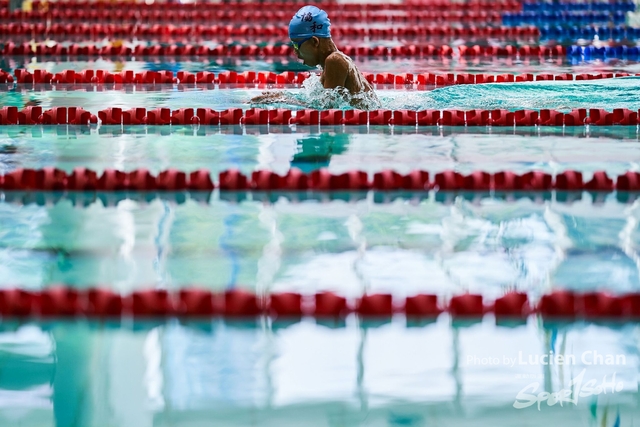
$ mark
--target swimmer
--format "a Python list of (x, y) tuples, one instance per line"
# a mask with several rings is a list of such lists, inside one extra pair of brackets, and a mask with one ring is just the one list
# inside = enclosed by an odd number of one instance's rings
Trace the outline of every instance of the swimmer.
[[(320, 66), (323, 71), (320, 77), (320, 82), (325, 89), (345, 88), (350, 93), (350, 103), (354, 108), (367, 109), (380, 108), (380, 103), (372, 87), (355, 65), (352, 59), (337, 49), (330, 35), (330, 21), (326, 12), (314, 6), (304, 6), (294, 15), (289, 24), (289, 36), (295, 52), (305, 65), (312, 67)], [(259, 104), (285, 102), (291, 102), (283, 92), (264, 92), (263, 94), (252, 99), (252, 103)]]

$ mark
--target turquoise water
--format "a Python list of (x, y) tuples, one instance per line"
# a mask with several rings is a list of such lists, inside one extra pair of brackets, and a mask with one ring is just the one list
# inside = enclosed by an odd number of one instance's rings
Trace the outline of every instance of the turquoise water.
[[(376, 92), (381, 101), (382, 108), (419, 110), (430, 109), (553, 109), (565, 111), (575, 108), (627, 108), (633, 110), (640, 110), (640, 100), (635, 91), (640, 83), (640, 77), (621, 78), (585, 81), (531, 82), (449, 86), (426, 91), (380, 90)], [(86, 91), (42, 91), (22, 90), (19, 85), (17, 90), (0, 93), (0, 101), (5, 105), (23, 106), (30, 101), (47, 108), (58, 106), (80, 106), (93, 113), (109, 107), (142, 107), (149, 108), (166, 107), (174, 109), (191, 107), (195, 108), (206, 107), (215, 109), (261, 107), (266, 105), (251, 104), (251, 99), (266, 89), (243, 89), (207, 90), (194, 88), (155, 90), (133, 89), (125, 91), (107, 91), (95, 92), (90, 85)], [(316, 76), (305, 82), (304, 88), (282, 90), (290, 100), (273, 106), (295, 109), (308, 108), (324, 109), (331, 108), (352, 108), (338, 96), (319, 96), (318, 91), (321, 87)]]
[(399, 297), (427, 291), (446, 297), (466, 291), (479, 292), (491, 300), (514, 288), (539, 296), (556, 287), (586, 291), (604, 288), (619, 293), (637, 290), (640, 233), (635, 226), (640, 216), (636, 203), (619, 202), (613, 194), (594, 202), (593, 196), (552, 199), (505, 201), (496, 198), (443, 200), (430, 197), (407, 196), (385, 203), (376, 203), (372, 195), (310, 199), (250, 197), (234, 198), (215, 194), (208, 199), (188, 198), (183, 204), (174, 199), (106, 198), (74, 204), (68, 198), (45, 206), (13, 200), (0, 204), (3, 229), (0, 238), (0, 286), (9, 287), (17, 283), (34, 290), (61, 283), (83, 288), (105, 284), (124, 293), (154, 285), (174, 289), (195, 284), (218, 290), (236, 286), (259, 291), (295, 291), (307, 294), (328, 288), (355, 298), (364, 291), (389, 292)]
[[(523, 325), (498, 326), (490, 316), (474, 324), (453, 323), (445, 314), (426, 326), (408, 324), (402, 316), (382, 324), (362, 323), (352, 316), (332, 328), (309, 319), (289, 325), (260, 318), (253, 324), (166, 321), (99, 324), (83, 321), (2, 321), (0, 335), (0, 425), (73, 427), (204, 426), (481, 426), (633, 426), (640, 419), (638, 394), (639, 332), (637, 324), (544, 324), (533, 316)], [(391, 292), (397, 300), (423, 291), (445, 298), (467, 291), (480, 293), (489, 301), (514, 288), (528, 293), (533, 300), (555, 289), (637, 292), (640, 284), (640, 202), (617, 195), (559, 194), (511, 200), (496, 195), (386, 194), (232, 194), (215, 191), (211, 194), (155, 195), (75, 195), (0, 193), (0, 287), (38, 290), (61, 283), (78, 289), (101, 285), (122, 293), (153, 287), (177, 290), (193, 284), (214, 290), (241, 288), (259, 292), (294, 291), (306, 294), (329, 289), (353, 299), (365, 292)], [(234, 167), (246, 173), (262, 168), (282, 173), (295, 166), (308, 172), (323, 166), (336, 173), (356, 169), (374, 173), (387, 168), (407, 173), (410, 169), (473, 171), (581, 170), (587, 180), (596, 169), (613, 176), (640, 168), (640, 139), (637, 127), (514, 128), (302, 127), (270, 129), (266, 127), (154, 127), (0, 126), (0, 171), (53, 166), (70, 172), (74, 167), (163, 170), (169, 167), (189, 171), (204, 167), (215, 173)], [(579, 82), (547, 82), (446, 87), (428, 92), (379, 90), (384, 108), (435, 109), (640, 108), (637, 78)], [(171, 107), (247, 108), (259, 89), (74, 92), (17, 90), (0, 92), (1, 105), (79, 106), (93, 112), (109, 107)], [(614, 392), (585, 395), (576, 403), (513, 408), (519, 392), (537, 382), (536, 393), (566, 390), (574, 379), (613, 382)], [(535, 358), (550, 352), (576, 357), (576, 363), (563, 365), (537, 364)], [(614, 366), (588, 359), (595, 353), (623, 358)], [(292, 97), (319, 106), (305, 89), (288, 89)], [(270, 69), (274, 64), (244, 61), (239, 67)], [(521, 72), (544, 72), (550, 64), (538, 64)], [(589, 72), (564, 64), (572, 72)]]
[(374, 127), (368, 128), (331, 126), (312, 129), (303, 126), (285, 133), (267, 133), (268, 127), (174, 127), (162, 126), (146, 128), (142, 126), (121, 127), (107, 126), (97, 129), (69, 126), (8, 126), (0, 129), (0, 172), (7, 172), (18, 167), (39, 168), (52, 165), (71, 173), (73, 168), (83, 166), (99, 171), (109, 168), (128, 170), (144, 167), (155, 173), (171, 167), (189, 171), (205, 168), (216, 174), (223, 170), (237, 168), (246, 174), (259, 169), (267, 169), (282, 173), (295, 166), (307, 172), (325, 166), (332, 172), (339, 173), (357, 168), (371, 174), (387, 168), (406, 173), (414, 169), (423, 169), (435, 173), (449, 168), (468, 173), (479, 169), (489, 171), (512, 170), (520, 173), (532, 170), (543, 170), (553, 174), (568, 169), (580, 170), (588, 178), (595, 170), (605, 170), (611, 177), (640, 167), (640, 137), (635, 127), (600, 127), (550, 128), (485, 129), (451, 127), (447, 128)]
[[(618, 416), (623, 425), (630, 425), (638, 417), (636, 390), (637, 356), (630, 356), (624, 365), (617, 365), (614, 385), (623, 382), (623, 388), (616, 393), (599, 396), (599, 406), (590, 396), (579, 399), (577, 406), (549, 406), (543, 399), (540, 412), (535, 405), (518, 411), (512, 407), (515, 395), (527, 384), (538, 383), (561, 391), (575, 375), (585, 371), (584, 381), (612, 382), (612, 369), (584, 364), (579, 358), (567, 370), (528, 365), (528, 354), (543, 354), (551, 349), (571, 348), (577, 355), (596, 347), (604, 354), (628, 353), (637, 346), (635, 327), (614, 327), (587, 325), (542, 328), (534, 322), (515, 328), (497, 327), (490, 322), (452, 327), (446, 318), (424, 327), (408, 328), (400, 319), (384, 325), (359, 325), (349, 317), (345, 326), (333, 329), (307, 321), (286, 327), (264, 325), (246, 326), (219, 323), (182, 325), (176, 322), (165, 324), (142, 324), (113, 328), (83, 322), (23, 325), (1, 335), (0, 352), (4, 407), (0, 411), (0, 420), (11, 426), (171, 426), (223, 425), (228, 426), (298, 426), (303, 419), (306, 426), (385, 426), (478, 425), (513, 426), (513, 417), (519, 417), (518, 425), (540, 425), (561, 422), (567, 425), (612, 425)], [(513, 367), (485, 365), (482, 361), (495, 357), (519, 359), (518, 349), (525, 363), (515, 363)]]

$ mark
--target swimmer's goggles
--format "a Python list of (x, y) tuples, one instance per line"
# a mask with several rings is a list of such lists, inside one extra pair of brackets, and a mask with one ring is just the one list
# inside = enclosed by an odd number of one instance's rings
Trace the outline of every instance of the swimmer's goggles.
[(302, 44), (311, 39), (314, 36), (312, 36), (297, 42), (299, 41), (295, 41), (291, 40), (291, 43), (295, 51), (299, 52), (299, 50)]

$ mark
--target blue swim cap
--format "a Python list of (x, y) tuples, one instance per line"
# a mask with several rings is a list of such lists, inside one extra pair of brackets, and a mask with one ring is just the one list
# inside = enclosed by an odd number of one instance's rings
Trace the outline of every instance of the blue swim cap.
[(309, 38), (314, 36), (322, 38), (330, 38), (330, 21), (326, 12), (314, 6), (304, 6), (294, 15), (289, 24), (289, 35), (290, 39), (298, 39)]

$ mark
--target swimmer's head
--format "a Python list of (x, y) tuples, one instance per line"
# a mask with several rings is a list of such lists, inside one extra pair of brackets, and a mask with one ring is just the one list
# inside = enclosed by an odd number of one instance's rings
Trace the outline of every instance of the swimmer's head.
[(289, 36), (295, 51), (299, 58), (303, 60), (306, 65), (313, 66), (317, 65), (316, 57), (320, 46), (327, 40), (331, 40), (330, 27), (331, 23), (326, 12), (314, 6), (304, 6), (294, 15), (289, 24)]

